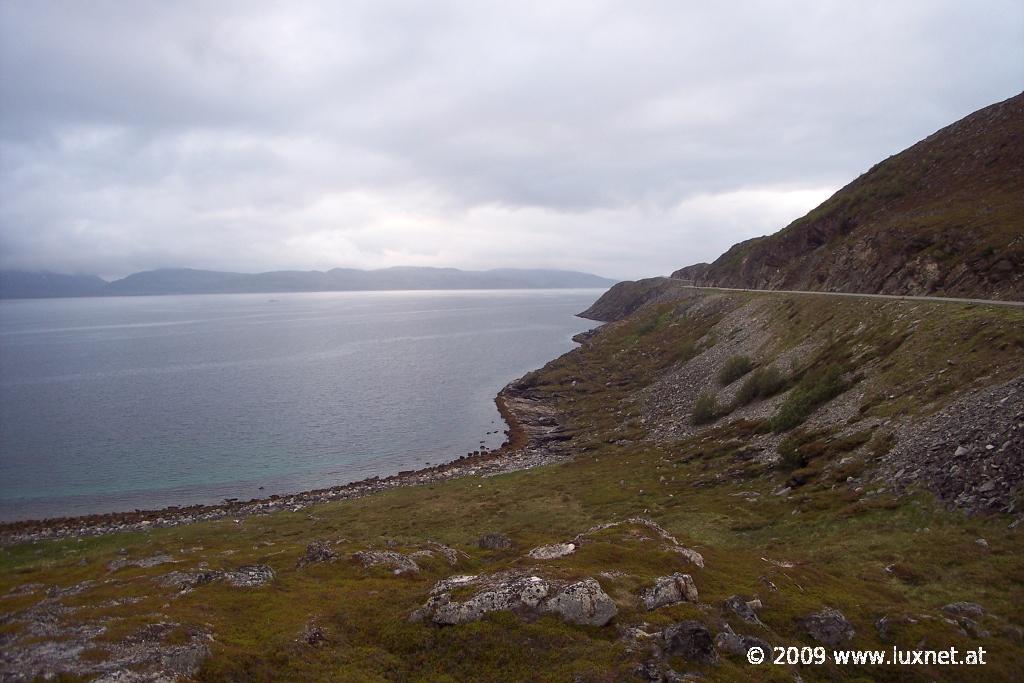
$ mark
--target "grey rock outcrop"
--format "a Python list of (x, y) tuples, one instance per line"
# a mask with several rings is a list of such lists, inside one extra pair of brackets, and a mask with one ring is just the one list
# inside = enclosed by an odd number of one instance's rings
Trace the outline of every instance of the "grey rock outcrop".
[(838, 646), (854, 637), (855, 631), (853, 626), (840, 611), (833, 608), (826, 608), (809, 616), (800, 621), (801, 627), (806, 633), (819, 642), (834, 647)]
[(675, 552), (683, 557), (688, 561), (703, 569), (705, 565), (703, 556), (695, 550), (681, 546), (671, 547), (671, 551)]
[(543, 604), (543, 611), (558, 613), (565, 621), (579, 625), (602, 626), (608, 623), (617, 613), (617, 607), (611, 599), (601, 588), (596, 580), (588, 578), (566, 586)]
[(159, 554), (150, 557), (131, 560), (132, 559), (122, 558), (110, 561), (107, 565), (108, 571), (116, 571), (120, 569), (129, 567), (148, 568), (163, 564), (175, 562), (174, 558), (167, 554)]
[(575, 543), (559, 543), (550, 545), (537, 547), (528, 552), (530, 558), (541, 560), (547, 560), (556, 559), (567, 556), (575, 552), (577, 547)]
[(317, 540), (308, 544), (302, 557), (298, 560), (297, 565), (299, 568), (318, 563), (335, 562), (339, 557), (327, 541)]
[(743, 620), (752, 624), (762, 624), (754, 610), (748, 602), (738, 595), (733, 595), (726, 600), (724, 604), (726, 608), (738, 616)]
[(972, 602), (953, 602), (942, 607), (942, 611), (954, 616), (971, 618), (972, 619), (980, 619), (984, 617), (985, 612), (980, 604)]
[(273, 569), (266, 565), (259, 564), (257, 565), (248, 565), (240, 567), (233, 571), (225, 572), (223, 576), (224, 580), (231, 586), (248, 588), (262, 586), (274, 580), (275, 576)]
[(771, 646), (764, 640), (755, 636), (736, 634), (727, 624), (725, 629), (718, 634), (715, 638), (715, 646), (719, 651), (738, 656), (745, 656), (749, 649), (756, 647), (760, 648), (767, 656), (771, 651)]
[(698, 597), (698, 592), (691, 576), (687, 574), (675, 573), (671, 575), (657, 578), (653, 587), (646, 589), (640, 597), (647, 610), (653, 610), (663, 606), (677, 604), (684, 601), (697, 603)]
[(718, 660), (718, 656), (710, 630), (703, 623), (693, 620), (687, 620), (668, 627), (662, 632), (666, 650), (670, 655), (683, 657), (687, 661), (702, 664), (715, 664)]
[(419, 566), (412, 558), (396, 551), (388, 550), (384, 551), (378, 550), (367, 550), (354, 553), (351, 557), (365, 568), (380, 566), (391, 568), (394, 574), (398, 575), (419, 572)]
[[(546, 613), (558, 614), (567, 622), (582, 625), (604, 626), (617, 614), (617, 607), (596, 581), (590, 578), (568, 584), (531, 574), (502, 573), (488, 576), (466, 576), (452, 577), (439, 582), (431, 591), (432, 596), (423, 607), (410, 614), (410, 621), (429, 621), (441, 625), (454, 625), (477, 621), (487, 613), (501, 611), (538, 615)], [(452, 590), (467, 586), (477, 586), (480, 590), (462, 602), (452, 600)]]
[(175, 588), (183, 592), (189, 592), (200, 586), (212, 583), (223, 579), (223, 572), (204, 570), (198, 570), (196, 571), (174, 571), (159, 577), (155, 580), (162, 586)]
[(478, 547), (482, 549), (493, 550), (503, 550), (513, 548), (513, 543), (510, 537), (502, 533), (487, 533), (478, 540)]

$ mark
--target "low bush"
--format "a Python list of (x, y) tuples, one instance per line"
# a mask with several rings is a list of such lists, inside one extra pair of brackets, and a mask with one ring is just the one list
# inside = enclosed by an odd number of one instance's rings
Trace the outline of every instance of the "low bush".
[(824, 449), (824, 434), (803, 432), (803, 430), (797, 430), (779, 443), (777, 450), (780, 456), (779, 467), (787, 472), (807, 467), (812, 458), (822, 453)]
[(785, 388), (786, 380), (780, 371), (773, 366), (755, 369), (747, 378), (741, 386), (736, 396), (736, 403), (741, 406), (746, 405), (756, 400), (770, 397)]
[(722, 414), (722, 408), (713, 394), (708, 392), (705, 392), (698, 396), (693, 405), (692, 418), (693, 424), (698, 425), (706, 424), (712, 422)]
[(748, 373), (753, 369), (753, 365), (749, 357), (740, 355), (736, 355), (728, 358), (718, 373), (718, 382), (725, 387)]
[(770, 421), (771, 430), (777, 433), (786, 431), (803, 423), (814, 410), (846, 390), (847, 386), (842, 379), (842, 371), (838, 366), (832, 365), (817, 372), (809, 373), (791, 392)]

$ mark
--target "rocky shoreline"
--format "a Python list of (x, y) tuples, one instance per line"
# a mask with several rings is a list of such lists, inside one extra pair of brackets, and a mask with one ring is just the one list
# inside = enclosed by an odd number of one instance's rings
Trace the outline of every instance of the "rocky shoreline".
[(399, 487), (423, 485), (466, 476), (489, 476), (558, 462), (568, 458), (566, 443), (572, 437), (558, 421), (553, 410), (518, 380), (504, 387), (495, 398), (499, 413), (508, 426), (505, 444), (492, 451), (474, 451), (453, 461), (422, 469), (404, 471), (386, 478), (374, 477), (333, 487), (243, 501), (229, 501), (217, 504), (157, 509), (0, 523), (0, 547), (27, 542), (75, 537), (86, 537), (128, 531), (141, 531), (227, 518), (240, 518), (282, 511), (299, 511), (316, 504), (356, 498)]

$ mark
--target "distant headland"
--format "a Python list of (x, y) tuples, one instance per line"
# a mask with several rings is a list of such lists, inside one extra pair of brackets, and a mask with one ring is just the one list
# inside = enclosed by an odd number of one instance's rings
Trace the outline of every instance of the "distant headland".
[(617, 281), (592, 274), (573, 271), (538, 269), (496, 269), (481, 271), (469, 271), (452, 268), (417, 267), (394, 267), (372, 270), (337, 268), (326, 271), (273, 271), (252, 274), (183, 268), (142, 271), (110, 282), (94, 275), (68, 275), (49, 272), (5, 270), (0, 272), (0, 299), (191, 294), (403, 290), (490, 289), (607, 288)]

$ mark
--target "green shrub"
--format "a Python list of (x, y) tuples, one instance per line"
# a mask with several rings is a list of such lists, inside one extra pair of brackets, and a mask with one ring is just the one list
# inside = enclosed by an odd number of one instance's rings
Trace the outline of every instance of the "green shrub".
[(705, 392), (698, 396), (693, 405), (692, 420), (694, 425), (700, 425), (712, 422), (720, 416), (723, 412), (721, 407), (714, 395), (708, 392)]
[(740, 355), (729, 357), (718, 373), (718, 382), (725, 387), (748, 373), (753, 369), (753, 365), (749, 357)]
[(637, 336), (642, 337), (662, 328), (667, 324), (671, 317), (670, 313), (666, 311), (656, 316), (650, 315), (637, 326), (636, 331)]
[(777, 449), (780, 456), (779, 467), (787, 472), (807, 467), (811, 459), (821, 454), (825, 447), (821, 434), (815, 433), (808, 433), (802, 430), (797, 430), (785, 438), (778, 444)]
[(770, 366), (756, 369), (750, 374), (741, 386), (736, 397), (736, 403), (741, 406), (748, 404), (755, 400), (770, 397), (785, 388), (786, 380), (778, 369)]
[(777, 433), (789, 430), (804, 422), (809, 415), (817, 408), (843, 392), (847, 387), (842, 378), (842, 370), (837, 366), (831, 365), (817, 372), (810, 373), (796, 386), (770, 421), (771, 430)]

